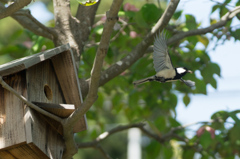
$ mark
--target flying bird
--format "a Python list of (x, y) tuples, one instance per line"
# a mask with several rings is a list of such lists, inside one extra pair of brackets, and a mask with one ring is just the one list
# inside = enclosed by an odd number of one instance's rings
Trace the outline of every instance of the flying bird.
[(184, 67), (178, 67), (174, 68), (172, 64), (171, 59), (168, 52), (167, 41), (165, 36), (166, 35), (162, 33), (155, 37), (154, 45), (153, 50), (154, 50), (153, 55), (153, 60), (154, 68), (156, 72), (156, 75), (149, 77), (133, 82), (134, 85), (138, 85), (146, 82), (157, 81), (162, 83), (166, 82), (170, 82), (179, 80), (183, 82), (188, 86), (191, 87), (195, 86), (195, 82), (194, 82), (190, 80), (185, 80), (181, 78), (187, 73), (192, 73), (192, 71)]

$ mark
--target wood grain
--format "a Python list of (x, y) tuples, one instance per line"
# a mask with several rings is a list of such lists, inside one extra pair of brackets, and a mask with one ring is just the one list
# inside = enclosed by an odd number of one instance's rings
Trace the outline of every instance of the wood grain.
[[(65, 103), (63, 96), (54, 71), (51, 64), (50, 59), (42, 62), (27, 69), (27, 80), (28, 100), (31, 101), (49, 103)], [(27, 107), (25, 110), (26, 131), (27, 141), (28, 144), (32, 143), (37, 146), (40, 150), (48, 156), (55, 156), (52, 158), (61, 158), (64, 146), (63, 140), (61, 136), (56, 132), (54, 128), (48, 124), (52, 122), (42, 118), (44, 116), (35, 111)], [(48, 85), (51, 90), (53, 95), (51, 100), (48, 99), (44, 91), (44, 85)], [(57, 128), (60, 125), (56, 125)], [(32, 130), (28, 132), (27, 130)]]
[[(0, 149), (8, 147), (14, 145), (19, 144), (26, 141), (25, 133), (23, 116), (24, 110), (24, 104), (15, 96), (7, 90), (5, 90), (0, 84), (0, 116), (1, 120), (0, 131)], [(26, 96), (26, 89), (25, 70), (14, 75), (6, 77), (4, 80), (7, 83), (12, 87), (18, 92), (23, 95)]]
[[(66, 51), (62, 53), (55, 56), (51, 58), (58, 80), (61, 86), (62, 91), (67, 104), (74, 104), (76, 108), (80, 106), (82, 102), (81, 99), (81, 92), (79, 83), (78, 78), (77, 72), (76, 71), (76, 67), (74, 63), (73, 56), (71, 55), (71, 51)], [(73, 131), (73, 132), (77, 132), (81, 131), (86, 130), (87, 126), (85, 117), (83, 116), (78, 123), (74, 126)]]
[(67, 44), (52, 49), (29, 56), (25, 57), (15, 60), (12, 61), (2, 65), (0, 65), (0, 74), (1, 76), (5, 76), (19, 72), (30, 67), (48, 59), (58, 54), (70, 49), (70, 46)]

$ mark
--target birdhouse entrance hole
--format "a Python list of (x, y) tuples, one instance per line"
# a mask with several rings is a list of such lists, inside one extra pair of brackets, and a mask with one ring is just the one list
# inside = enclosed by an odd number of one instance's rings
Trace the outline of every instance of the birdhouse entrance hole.
[(48, 100), (52, 100), (53, 95), (52, 92), (51, 88), (47, 85), (45, 85), (44, 88), (44, 93), (46, 97)]

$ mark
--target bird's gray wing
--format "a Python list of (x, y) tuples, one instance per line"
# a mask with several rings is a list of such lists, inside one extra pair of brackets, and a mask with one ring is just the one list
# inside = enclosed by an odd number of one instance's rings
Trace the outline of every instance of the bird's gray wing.
[(153, 58), (154, 68), (156, 72), (158, 72), (165, 69), (174, 69), (173, 65), (172, 64), (171, 59), (169, 55), (167, 46), (166, 41), (165, 34), (162, 33), (162, 34), (157, 35), (155, 38), (153, 50), (154, 50), (153, 54)]

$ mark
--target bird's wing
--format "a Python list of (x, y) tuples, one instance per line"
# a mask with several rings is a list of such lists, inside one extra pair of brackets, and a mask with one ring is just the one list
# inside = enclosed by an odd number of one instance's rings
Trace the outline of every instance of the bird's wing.
[(181, 78), (180, 80), (186, 84), (186, 85), (190, 87), (194, 87), (195, 86), (195, 82), (190, 80), (184, 80)]
[(153, 50), (154, 50), (153, 54), (153, 58), (154, 68), (156, 72), (158, 72), (165, 69), (174, 69), (173, 65), (172, 64), (171, 59), (169, 55), (167, 46), (166, 41), (165, 34), (162, 33), (162, 34), (157, 35), (155, 38)]

